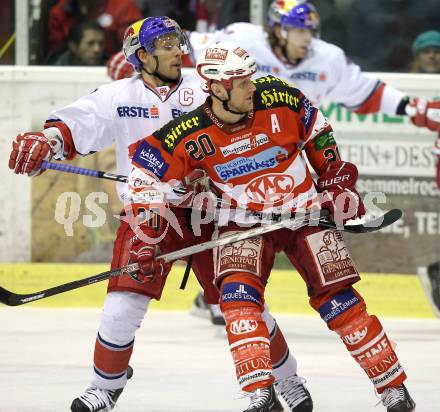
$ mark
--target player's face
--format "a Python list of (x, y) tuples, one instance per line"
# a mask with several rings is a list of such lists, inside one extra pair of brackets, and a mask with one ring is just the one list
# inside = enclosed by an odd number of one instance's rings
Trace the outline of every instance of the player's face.
[(179, 38), (175, 35), (166, 35), (159, 38), (155, 41), (155, 54), (159, 60), (159, 69), (160, 74), (168, 78), (177, 80), (181, 76), (182, 58), (182, 51), (181, 51)]
[(77, 59), (80, 64), (89, 66), (100, 65), (102, 61), (104, 49), (104, 36), (103, 32), (91, 29), (87, 29), (89, 30), (85, 30), (81, 40), (77, 46), (75, 46), (73, 51)]
[(292, 61), (305, 58), (308, 52), (313, 36), (312, 31), (308, 29), (294, 28), (289, 29), (287, 34), (286, 49), (287, 56), (290, 61)]
[(417, 58), (419, 64), (420, 70), (424, 73), (430, 73), (434, 74), (436, 73), (440, 73), (440, 47), (429, 47), (422, 50), (418, 53)]
[(231, 92), (231, 98), (229, 104), (230, 108), (238, 112), (244, 113), (248, 112), (252, 109), (253, 105), (253, 94), (255, 90), (255, 86), (252, 81), (250, 76), (242, 79), (237, 79), (233, 80)]

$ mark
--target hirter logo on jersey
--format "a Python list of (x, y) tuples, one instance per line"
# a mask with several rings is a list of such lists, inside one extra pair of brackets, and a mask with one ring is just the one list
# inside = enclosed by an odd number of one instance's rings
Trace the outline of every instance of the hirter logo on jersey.
[(145, 141), (140, 144), (133, 158), (133, 161), (142, 167), (153, 173), (160, 178), (164, 176), (169, 167), (169, 164), (165, 162), (159, 150), (155, 148)]
[(281, 202), (288, 200), (295, 187), (295, 182), (292, 176), (285, 174), (272, 173), (274, 174), (268, 174), (254, 178), (245, 188), (245, 193), (250, 200), (255, 203), (261, 203), (274, 205)]
[(228, 53), (228, 50), (220, 48), (212, 47), (214, 48), (208, 48), (205, 53), (205, 59), (208, 60), (218, 60), (225, 61)]

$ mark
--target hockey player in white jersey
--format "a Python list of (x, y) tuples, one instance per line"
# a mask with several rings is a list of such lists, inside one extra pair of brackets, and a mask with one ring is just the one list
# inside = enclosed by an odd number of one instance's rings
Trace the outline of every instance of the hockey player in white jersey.
[[(236, 41), (257, 60), (257, 74), (262, 75), (272, 74), (293, 84), (304, 92), (315, 106), (319, 106), (325, 99), (339, 104), (354, 112), (361, 114), (380, 112), (392, 115), (409, 115), (415, 126), (426, 127), (435, 132), (439, 127), (440, 102), (436, 101), (429, 102), (418, 98), (411, 99), (402, 92), (376, 79), (366, 76), (358, 65), (352, 62), (338, 46), (326, 42), (318, 38), (320, 27), (319, 15), (312, 3), (306, 1), (288, 0), (275, 0), (269, 8), (267, 31), (261, 26), (243, 22), (231, 24), (222, 30), (211, 33), (203, 33), (191, 32), (189, 37), (195, 61), (201, 51), (211, 44), (220, 41)], [(428, 111), (438, 115), (428, 116)]]
[[(18, 135), (14, 142), (8, 166), (17, 174), (39, 175), (41, 162), (53, 158), (58, 160), (73, 159), (77, 154), (87, 155), (116, 144), (117, 173), (127, 175), (130, 169), (130, 160), (128, 156), (128, 145), (151, 133), (170, 120), (200, 105), (206, 97), (197, 78), (181, 77), (182, 54), (187, 51), (188, 45), (187, 39), (176, 22), (166, 17), (154, 17), (136, 22), (128, 28), (124, 40), (124, 54), (139, 74), (133, 77), (102, 86), (90, 94), (65, 107), (51, 113), (42, 132), (31, 132)], [(171, 266), (158, 262), (151, 269), (155, 280), (143, 282), (125, 275), (110, 280), (95, 346), (92, 382), (84, 394), (73, 400), (71, 407), (72, 412), (95, 412), (112, 410), (132, 371), (128, 365), (133, 349), (135, 332), (139, 328), (152, 298), (159, 299)], [(284, 395), (292, 412), (310, 412), (312, 408), (311, 398), (301, 379), (296, 374), (296, 360), (290, 353), (284, 338), (274, 319), (266, 309), (264, 317), (271, 335), (271, 349), (276, 378), (285, 389)], [(218, 303), (218, 292), (213, 285), (212, 254), (207, 252), (194, 255), (193, 267), (209, 303)], [(113, 249), (112, 268), (124, 266), (131, 260), (136, 260), (137, 256), (130, 256), (129, 247), (136, 239), (128, 223), (122, 218)], [(209, 227), (205, 227), (201, 237), (196, 238), (186, 223), (184, 208), (173, 211), (178, 217), (185, 239), (177, 239), (175, 243), (202, 242), (211, 236)], [(126, 186), (120, 183), (117, 190), (122, 201), (126, 195)], [(272, 411), (282, 411), (282, 406), (278, 401)]]

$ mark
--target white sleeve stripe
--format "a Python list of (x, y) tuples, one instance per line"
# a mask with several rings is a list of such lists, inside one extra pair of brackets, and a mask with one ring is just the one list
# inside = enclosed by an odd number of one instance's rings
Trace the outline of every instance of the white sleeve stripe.
[(17, 173), (17, 169), (20, 164), (23, 157), (23, 151), (22, 153), (24, 143), (26, 142), (22, 141), (21, 142), (19, 148), (19, 155), (17, 156), (15, 169), (14, 170), (15, 173)]
[(384, 89), (380, 105), (380, 112), (385, 113), (389, 115), (396, 115), (397, 108), (402, 99), (406, 96), (404, 93), (390, 86), (386, 85)]
[(23, 169), (24, 171), (27, 167), (32, 156), (33, 151), (34, 151), (37, 145), (37, 142), (33, 142), (28, 153), (28, 155), (25, 164), (23, 165)]

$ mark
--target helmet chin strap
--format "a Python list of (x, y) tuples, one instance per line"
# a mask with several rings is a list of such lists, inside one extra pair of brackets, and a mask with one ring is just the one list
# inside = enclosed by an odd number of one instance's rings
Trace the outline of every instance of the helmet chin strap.
[(141, 71), (143, 71), (149, 75), (157, 78), (163, 82), (168, 83), (174, 84), (178, 82), (180, 78), (176, 79), (172, 79), (168, 77), (161, 75), (158, 70), (159, 68), (159, 60), (157, 56), (153, 56), (155, 60), (156, 63), (155, 68), (152, 73), (146, 70), (144, 66), (142, 67)]
[(229, 99), (223, 100), (219, 98), (219, 97), (212, 93), (210, 93), (211, 95), (222, 103), (224, 110), (225, 110), (233, 114), (240, 115), (244, 115), (249, 112), (238, 112), (233, 110), (229, 108), (228, 103), (229, 102), (231, 98), (230, 94), (230, 90), (227, 90), (228, 98)]

